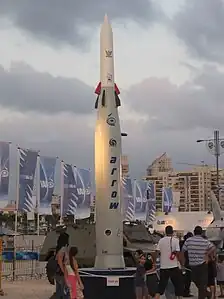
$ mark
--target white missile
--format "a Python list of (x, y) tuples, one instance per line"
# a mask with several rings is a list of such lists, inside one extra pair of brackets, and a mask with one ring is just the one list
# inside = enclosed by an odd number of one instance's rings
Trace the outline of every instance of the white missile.
[(95, 92), (98, 95), (95, 106), (97, 110), (97, 118), (95, 132), (95, 172), (96, 194), (96, 250), (95, 269), (111, 269), (124, 268), (125, 266), (123, 255), (123, 222), (121, 210), (121, 169), (120, 165), (121, 151), (121, 134), (119, 117), (118, 112), (118, 107), (120, 106), (119, 91), (114, 82), (114, 63), (113, 40), (113, 35), (111, 26), (106, 15), (101, 28), (100, 39), (100, 81)]

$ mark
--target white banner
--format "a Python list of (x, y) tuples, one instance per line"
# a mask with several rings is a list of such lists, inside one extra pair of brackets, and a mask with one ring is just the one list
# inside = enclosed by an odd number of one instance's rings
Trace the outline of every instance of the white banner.
[(179, 211), (180, 201), (180, 191), (173, 191), (173, 201), (171, 209), (172, 212), (177, 212)]

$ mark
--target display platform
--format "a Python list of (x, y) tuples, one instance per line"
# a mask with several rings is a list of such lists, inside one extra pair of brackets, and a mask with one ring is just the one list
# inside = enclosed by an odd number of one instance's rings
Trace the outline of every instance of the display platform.
[(84, 299), (122, 299), (126, 298), (131, 299), (135, 299), (134, 276), (136, 268), (132, 268), (107, 270), (97, 270), (93, 268), (81, 268), (79, 270), (80, 276), (83, 282), (84, 286)]

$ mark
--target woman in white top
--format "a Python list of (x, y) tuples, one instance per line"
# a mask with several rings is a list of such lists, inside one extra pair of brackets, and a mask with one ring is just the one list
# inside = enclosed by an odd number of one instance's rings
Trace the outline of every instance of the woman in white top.
[(65, 262), (66, 269), (67, 275), (67, 283), (69, 287), (70, 291), (70, 298), (73, 299), (81, 299), (84, 297), (83, 294), (82, 290), (84, 289), (81, 279), (79, 275), (78, 269), (78, 265), (76, 260), (75, 257), (77, 255), (78, 251), (76, 247), (71, 247), (69, 251), (68, 257)]

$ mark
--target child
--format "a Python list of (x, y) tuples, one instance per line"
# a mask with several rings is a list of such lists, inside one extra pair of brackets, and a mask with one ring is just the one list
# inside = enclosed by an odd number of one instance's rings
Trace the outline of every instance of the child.
[(70, 291), (70, 298), (73, 299), (82, 299), (84, 298), (82, 290), (84, 289), (78, 270), (78, 265), (76, 260), (75, 257), (77, 255), (78, 251), (76, 247), (71, 247), (69, 251), (69, 263), (66, 264), (67, 276), (67, 283), (69, 287)]
[(146, 275), (146, 282), (148, 290), (149, 298), (151, 298), (155, 297), (156, 291), (157, 293), (158, 283), (158, 278), (156, 270), (156, 266), (152, 256), (151, 254), (148, 254), (146, 261), (144, 267), (145, 265)]
[(219, 285), (220, 289), (220, 296), (218, 297), (223, 298), (224, 298), (224, 256), (219, 255), (218, 257), (217, 270), (217, 285)]
[(136, 298), (139, 299), (147, 299), (148, 295), (148, 291), (146, 283), (146, 274), (145, 265), (146, 259), (143, 253), (139, 257), (139, 261), (136, 268), (135, 286), (136, 290)]

